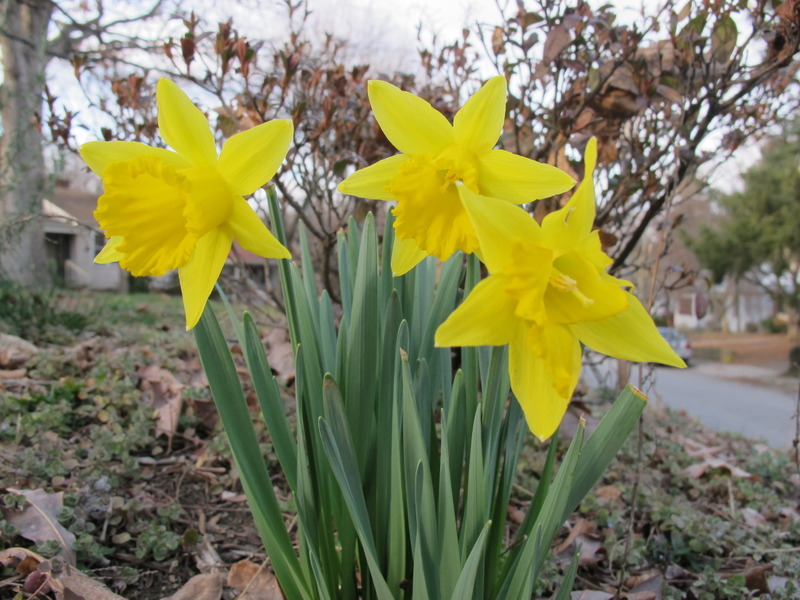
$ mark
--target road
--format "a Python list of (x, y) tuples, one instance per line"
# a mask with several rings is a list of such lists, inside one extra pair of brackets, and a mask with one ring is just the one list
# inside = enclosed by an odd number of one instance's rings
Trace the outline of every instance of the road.
[(793, 416), (796, 409), (797, 393), (765, 385), (752, 384), (731, 378), (738, 377), (763, 381), (770, 376), (770, 372), (743, 365), (729, 365), (702, 364), (688, 369), (657, 368), (653, 396), (671, 408), (684, 411), (697, 418), (711, 429), (741, 433), (748, 437), (765, 440), (772, 447), (782, 449), (791, 447), (796, 425)]

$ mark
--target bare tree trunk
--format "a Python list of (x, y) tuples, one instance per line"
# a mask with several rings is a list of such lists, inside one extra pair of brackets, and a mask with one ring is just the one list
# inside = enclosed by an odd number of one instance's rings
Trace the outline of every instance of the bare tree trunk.
[(42, 216), (42, 202), (48, 191), (48, 180), (44, 165), (42, 138), (38, 127), (42, 106), (42, 92), (47, 61), (47, 30), (55, 4), (49, 0), (3, 0), (0, 36), (4, 74), (1, 97), (3, 134), (0, 140), (0, 242), (0, 267), (2, 274), (24, 285), (40, 286), (53, 280), (48, 267)]

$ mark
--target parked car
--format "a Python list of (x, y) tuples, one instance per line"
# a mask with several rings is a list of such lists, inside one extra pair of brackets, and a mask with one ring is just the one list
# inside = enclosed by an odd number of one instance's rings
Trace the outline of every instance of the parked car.
[(688, 364), (692, 356), (692, 348), (690, 343), (683, 333), (674, 328), (666, 327), (658, 327), (658, 331), (676, 353), (681, 358)]

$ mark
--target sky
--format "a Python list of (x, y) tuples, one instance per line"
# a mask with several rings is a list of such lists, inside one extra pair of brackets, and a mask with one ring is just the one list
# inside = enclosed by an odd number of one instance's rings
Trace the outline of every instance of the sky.
[[(308, 30), (320, 37), (329, 32), (344, 40), (353, 48), (351, 56), (355, 62), (368, 62), (381, 71), (414, 71), (419, 69), (418, 50), (418, 32), (421, 25), (426, 43), (434, 31), (438, 35), (440, 44), (460, 38), (462, 29), (480, 23), (498, 24), (502, 9), (512, 10), (516, 8), (516, 0), (392, 0), (385, 2), (370, 0), (307, 0), (312, 12), (307, 25)], [(215, 3), (202, 16), (210, 22), (221, 21), (230, 17), (241, 32), (254, 38), (273, 39), (279, 45), (286, 36), (286, 10), (282, 0), (238, 0), (237, 2)], [(711, 176), (715, 186), (731, 192), (737, 186), (738, 174), (743, 165), (749, 164), (759, 155), (751, 149), (741, 153), (739, 157)], [(642, 6), (651, 15), (663, 0), (619, 0), (616, 4), (619, 20), (626, 23), (641, 22)], [(179, 22), (162, 21), (153, 24), (149, 33), (166, 37), (170, 35), (179, 36), (184, 30)], [(123, 11), (141, 10), (136, 4), (124, 1), (108, 3), (113, 9)], [(78, 132), (79, 142), (86, 142), (100, 128), (91, 128), (95, 131)], [(59, 78), (66, 85), (72, 76), (67, 72)], [(488, 64), (486, 77), (494, 74)], [(590, 0), (589, 5), (599, 5), (598, 0)]]

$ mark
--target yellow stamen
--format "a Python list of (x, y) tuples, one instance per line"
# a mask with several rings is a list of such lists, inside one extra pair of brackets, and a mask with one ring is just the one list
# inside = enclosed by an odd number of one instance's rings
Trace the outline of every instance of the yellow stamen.
[(558, 290), (570, 293), (576, 297), (581, 303), (583, 307), (587, 307), (593, 304), (594, 300), (590, 299), (580, 292), (576, 281), (554, 268), (551, 273), (548, 283)]

